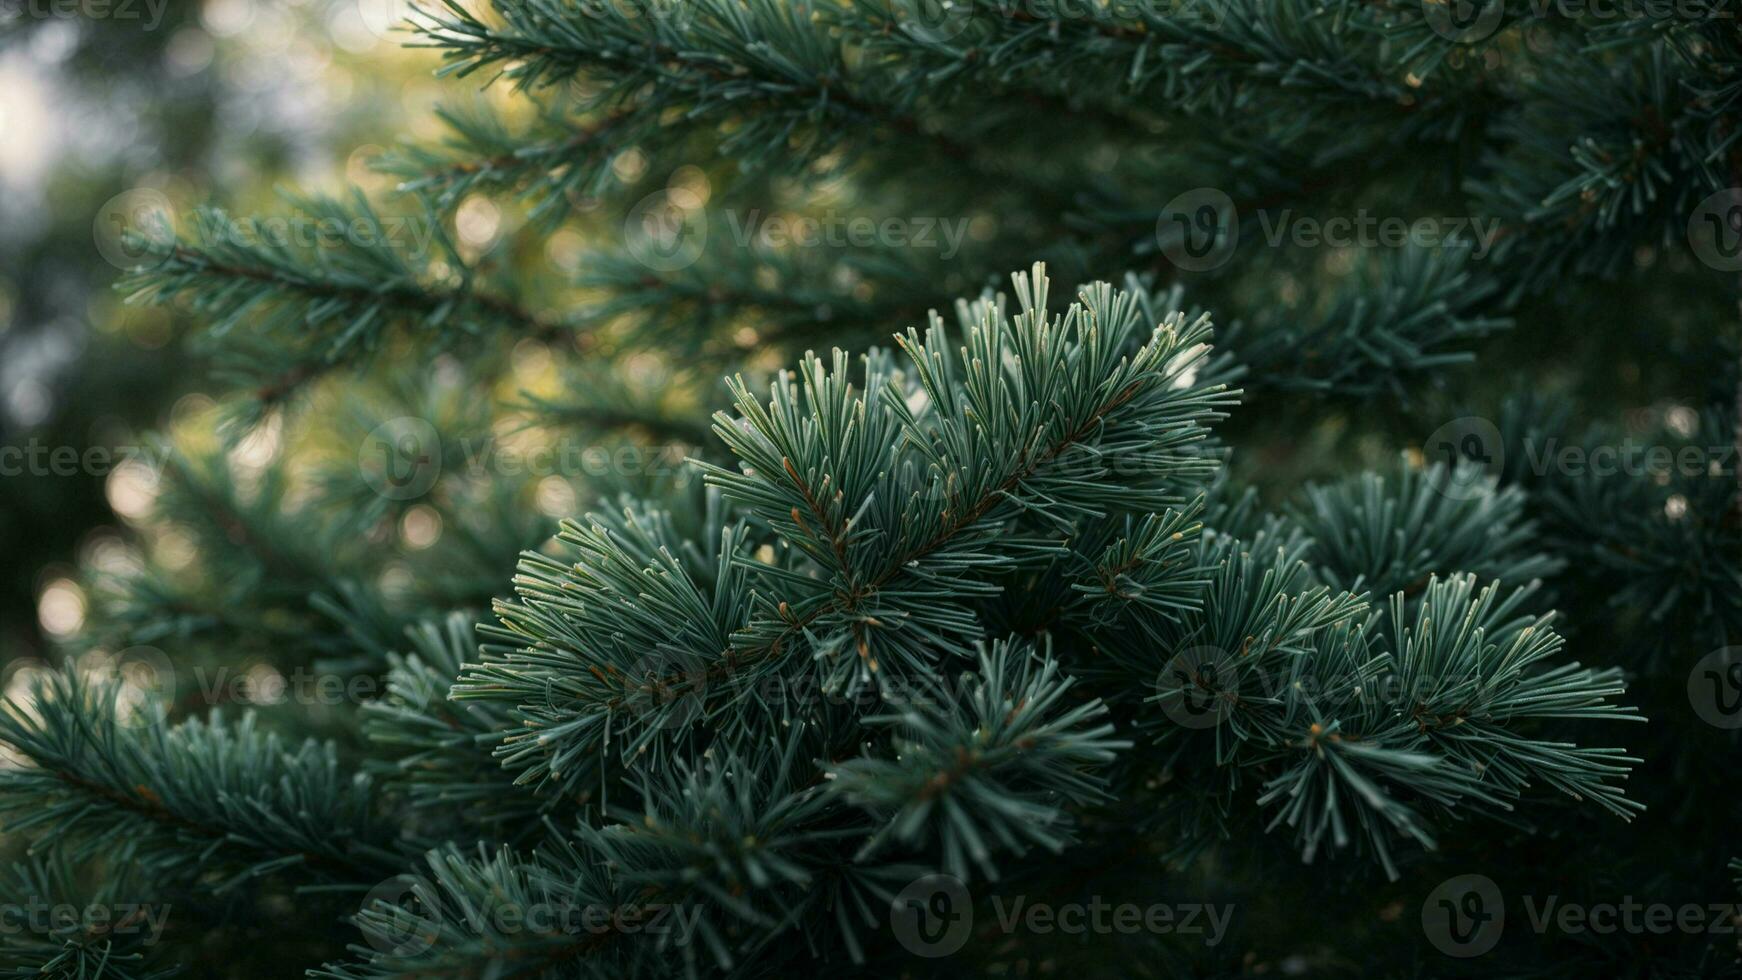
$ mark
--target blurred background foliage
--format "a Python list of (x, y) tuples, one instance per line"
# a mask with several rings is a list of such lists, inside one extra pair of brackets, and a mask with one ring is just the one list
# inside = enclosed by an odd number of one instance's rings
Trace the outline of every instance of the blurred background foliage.
[[(403, 15), (386, 0), (312, 0), (293, 2), (155, 0), (114, 5), (104, 18), (58, 16), (63, 7), (20, 4), (0, 9), (0, 285), (0, 447), (41, 448), (48, 469), (60, 469), (46, 451), (67, 446), (98, 464), (64, 476), (38, 465), (0, 482), (0, 643), (13, 661), (42, 655), (50, 643), (77, 630), (87, 601), (73, 571), (80, 562), (101, 566), (128, 560), (119, 530), (142, 503), (141, 470), (119, 463), (127, 447), (146, 447), (165, 428), (187, 439), (212, 429), (211, 379), (182, 343), (189, 321), (170, 310), (125, 305), (113, 285), (120, 272), (98, 246), (106, 203), (139, 187), (159, 191), (179, 209), (214, 200), (245, 213), (269, 208), (279, 185), (336, 191), (351, 183), (382, 183), (364, 163), (410, 119), (427, 119), (438, 88), (429, 54), (405, 49), (388, 27)], [(96, 446), (120, 451), (107, 459), (86, 454)]]
[[(693, 271), (661, 276), (642, 305), (625, 285), (646, 270), (608, 267), (624, 218), (597, 203), (664, 191), (704, 206), (716, 187), (779, 214), (850, 212), (878, 183), (740, 169), (711, 146), (617, 147), (592, 183), (554, 189), (555, 209), (450, 168), (443, 146), (524, 143), (469, 119), (538, 131), (537, 107), (488, 75), (437, 78), (438, 54), (406, 45), (404, 0), (118, 0), (109, 17), (62, 17), (47, 0), (0, 6), (0, 447), (28, 452), (114, 450), (95, 464), (0, 479), (0, 647), (8, 670), (47, 659), (55, 644), (108, 657), (141, 642), (246, 673), (321, 661), (375, 665), (419, 611), (483, 608), (505, 589), (516, 552), (547, 539), (556, 522), (629, 483), (668, 476), (677, 458), (716, 446), (699, 420), (724, 401), (717, 369), (770, 370), (819, 337), (849, 349), (884, 340), (934, 307), (993, 284), (962, 270), (1026, 264), (1031, 218), (981, 209), (962, 213), (971, 258), (934, 262), (897, 289), (887, 272), (900, 250), (723, 248)], [(563, 318), (509, 347), (456, 348), (429, 361), (412, 335), (390, 339), (359, 374), (284, 378), (296, 411), (274, 413), (277, 380), (237, 374), (186, 302), (125, 304), (114, 231), (140, 199), (163, 202), (186, 229), (204, 204), (234, 215), (283, 214), (322, 194), (342, 199), (357, 187), (382, 214), (420, 216), (400, 180), (438, 173), (443, 231), (466, 263), (496, 281), (532, 284), (519, 305)], [(1324, 392), (1259, 384), (1220, 432), (1236, 452), (1232, 473), (1275, 506), (1308, 480), (1336, 479), (1359, 467), (1387, 468), (1439, 421), (1482, 413), (1521, 393), (1553, 406), (1570, 433), (1600, 423), (1623, 435), (1694, 437), (1698, 405), (1710, 403), (1712, 325), (1732, 319), (1729, 301), (1686, 249), (1645, 245), (1631, 259), (1655, 289), (1627, 277), (1576, 276), (1524, 297), (1503, 328), (1473, 344), (1481, 369), (1462, 364), (1413, 378), (1402, 390)], [(1267, 336), (1319, 318), (1363, 265), (1349, 248), (1274, 249), (1251, 273), (1225, 269), (1221, 289), (1267, 322), (1242, 324), (1217, 308), (1218, 343), (1246, 338), (1261, 375)], [(439, 485), (411, 500), (383, 500), (358, 469), (358, 452), (377, 425), (408, 414), (438, 421), (445, 458)], [(1376, 157), (1359, 192), (1332, 189), (1311, 205), (1325, 213), (1457, 213), (1457, 145), (1445, 169)], [(527, 454), (594, 425), (595, 443), (669, 446), (635, 466), (510, 473), (481, 453)], [(724, 349), (663, 357), (714, 320), (732, 318)], [(716, 296), (704, 270), (724, 270), (767, 296)], [(675, 314), (673, 323), (635, 326), (640, 353), (613, 342), (619, 321)], [(1073, 268), (1069, 253), (1048, 255), (1061, 282), (1121, 271)], [(350, 725), (322, 725), (319, 706), (292, 727), (348, 739)], [(105, 580), (132, 591), (99, 614)], [(786, 281), (829, 284), (817, 295), (782, 290)], [(1106, 160), (1107, 175), (1147, 162)], [(235, 334), (225, 357), (249, 353)], [(1187, 303), (1201, 280), (1185, 275)]]
[[(160, 439), (181, 450), (174, 464), (124, 462), (0, 478), (0, 654), (11, 687), (19, 666), (44, 661), (57, 646), (105, 657), (142, 643), (270, 683), (300, 664), (356, 661), (336, 674), (370, 675), (421, 610), (480, 610), (508, 589), (516, 552), (547, 540), (557, 521), (627, 483), (670, 476), (676, 458), (716, 445), (696, 421), (726, 402), (712, 375), (730, 366), (764, 370), (789, 360), (781, 329), (852, 349), (916, 323), (925, 309), (990, 284), (942, 261), (899, 288), (876, 292), (854, 275), (853, 262), (899, 262), (899, 255), (731, 255), (769, 303), (711, 302), (710, 283), (669, 276), (660, 288), (694, 287), (694, 302), (659, 305), (700, 320), (752, 312), (724, 351), (683, 377), (657, 349), (637, 356), (612, 347), (614, 321), (635, 316), (637, 297), (619, 288), (589, 290), (589, 275), (622, 286), (624, 270), (588, 265), (600, 240), (621, 238), (622, 214), (605, 214), (585, 192), (566, 191), (560, 229), (537, 228), (524, 200), (480, 188), (444, 208), (444, 229), (470, 264), (542, 271), (519, 279), (549, 293), (524, 298), (528, 308), (570, 312), (590, 329), (525, 338), (500, 350), (455, 350), (398, 371), (378, 370), (417, 339), (390, 341), (363, 373), (310, 384), (293, 412), (226, 428), (251, 399), (197, 341), (204, 321), (178, 305), (124, 305), (106, 219), (141, 192), (159, 196), (182, 219), (213, 203), (235, 216), (284, 212), (279, 188), (341, 197), (356, 185), (380, 208), (416, 208), (378, 161), (403, 140), (431, 148), (451, 134), (435, 108), (480, 100), (507, 122), (536, 126), (533, 111), (504, 85), (482, 90), (483, 77), (436, 79), (437, 53), (403, 47), (394, 0), (162, 0), (161, 17), (74, 19), (0, 7), (0, 448), (139, 449), (162, 461)], [(1405, 396), (1327, 398), (1315, 391), (1260, 390), (1217, 431), (1236, 451), (1233, 476), (1276, 505), (1310, 481), (1396, 466), (1396, 453), (1445, 420), (1490, 412), (1509, 397), (1572, 434), (1601, 423), (1607, 438), (1709, 445), (1731, 438), (1728, 423), (1699, 414), (1713, 399), (1715, 325), (1734, 322), (1733, 299), (1685, 249), (1640, 245), (1631, 261), (1652, 287), (1634, 277), (1570, 276), (1510, 310), (1515, 326), (1472, 343), (1479, 360), (1411, 380)], [(699, 200), (730, 184), (737, 199), (815, 213), (853, 207), (853, 181), (722, 173), (736, 163), (707, 151), (664, 148), (657, 166), (635, 146), (621, 146), (603, 176), (620, 202), (663, 190)], [(1326, 248), (1273, 256), (1252, 274), (1229, 270), (1224, 286), (1281, 323), (1311, 319), (1358, 264), (1348, 252)], [(358, 467), (359, 449), (384, 422), (411, 415), (437, 422), (444, 455), (438, 485), (402, 500), (382, 496)], [(664, 450), (630, 467), (477, 468), (478, 452), (528, 453), (592, 422)], [(1404, 161), (1396, 178), (1316, 202), (1326, 213), (1456, 213), (1460, 195), (1439, 174)], [(964, 213), (977, 267), (1024, 242), (1022, 214)], [(298, 733), (357, 739), (350, 704), (291, 704), (277, 721)], [(1679, 487), (1643, 487), (1616, 506), (1635, 519), (1689, 504)], [(829, 264), (825, 296), (782, 293), (783, 260)], [(1680, 668), (1639, 694), (1651, 717), (1673, 716), (1684, 700)], [(1586, 836), (1507, 840), (1505, 855), (1548, 847), (1577, 865)], [(1608, 642), (1605, 593), (1584, 595), (1585, 640)], [(103, 577), (154, 595), (99, 615)], [(1071, 268), (1068, 255), (1049, 256), (1061, 285), (1123, 270)], [(1653, 810), (1644, 826), (1668, 847), (1684, 826)], [(185, 671), (174, 678), (191, 715), (204, 705)], [(599, 371), (557, 345), (605, 349)], [(1605, 665), (1646, 659), (1598, 649), (1586, 660)], [(1280, 888), (1245, 901), (1282, 903), (1306, 892)], [(1400, 892), (1383, 922), (1414, 915)], [(1452, 870), (1471, 858), (1454, 847), (1436, 861)], [(616, 401), (635, 411), (601, 420), (599, 404)], [(263, 906), (283, 897), (265, 888), (246, 902)], [(1217, 309), (1218, 339), (1238, 334)], [(310, 963), (339, 953), (320, 948), (299, 954)], [(151, 610), (151, 621), (129, 622), (129, 609)], [(1582, 556), (1574, 534), (1556, 550)], [(1036, 256), (1008, 255), (1010, 269)]]
[[(0, 6), (0, 371), (0, 447), (90, 448), (155, 447), (157, 434), (209, 452), (224, 411), (212, 397), (230, 389), (187, 340), (195, 321), (178, 309), (124, 304), (99, 225), (130, 192), (155, 191), (182, 217), (208, 202), (242, 215), (284, 211), (278, 189), (341, 196), (354, 185), (381, 199), (398, 182), (374, 164), (398, 143), (438, 144), (450, 131), (434, 110), (480, 84), (436, 78), (437, 54), (403, 46), (404, 0), (118, 0), (110, 17), (63, 17), (47, 1)], [(1710, 324), (1729, 315), (1706, 270), (1680, 251), (1642, 247), (1634, 262), (1669, 283), (1685, 276), (1691, 288), (1637, 289), (1630, 281), (1582, 277), (1526, 300), (1513, 319), (1526, 328), (1497, 332), (1480, 349), (1484, 364), (1525, 366), (1528, 373), (1456, 371), (1408, 394), (1415, 410), (1399, 414), (1271, 392), (1272, 405), (1295, 397), (1315, 409), (1299, 429), (1268, 438), (1247, 423), (1274, 430), (1277, 417), (1306, 419), (1306, 412), (1237, 413), (1224, 432), (1246, 451), (1235, 461), (1245, 479), (1282, 494), (1305, 479), (1338, 476), (1355, 463), (1385, 465), (1396, 445), (1416, 442), (1422, 418), (1452, 418), (1463, 404), (1490, 405), (1523, 384), (1570, 407), (1573, 418), (1610, 420), (1615, 404), (1637, 407), (1627, 424), (1641, 433), (1661, 426), (1667, 413), (1703, 401)], [(114, 458), (70, 475), (28, 473), (0, 480), (0, 643), (11, 662), (42, 656), (52, 642), (78, 632), (90, 603), (76, 569), (121, 568), (139, 541), (117, 533), (150, 509), (149, 474)], [(516, 249), (515, 230), (527, 217), (480, 193), (454, 208), (455, 237), (469, 253), (499, 250), (502, 262), (546, 262), (578, 283), (592, 222), (589, 198), (570, 193), (569, 228)], [(1304, 252), (1296, 275), (1254, 283), (1284, 310), (1311, 310), (1323, 284), (1349, 269), (1335, 249)], [(285, 453), (288, 438), (343, 455), (350, 448), (324, 438), (319, 420), (288, 431), (270, 425), (228, 452), (256, 474)], [(908, 298), (842, 293), (891, 312), (877, 340), (915, 320), (924, 307), (985, 284), (945, 277)], [(555, 391), (552, 359), (529, 340), (502, 367), (501, 395), (510, 402), (528, 387)], [(632, 146), (616, 156), (608, 179), (622, 185), (709, 187), (695, 166), (657, 174)], [(194, 569), (194, 541), (159, 522), (144, 539)], [(528, 107), (500, 86), (473, 94), (504, 119), (527, 121)], [(1433, 187), (1407, 177), (1394, 190), (1400, 212), (1432, 210)], [(540, 492), (546, 514), (566, 513), (577, 490), (554, 480)], [(851, 200), (813, 186), (783, 195), (818, 210)], [(975, 214), (969, 235), (982, 243), (1015, 217)], [(1383, 180), (1358, 203), (1383, 212)], [(664, 405), (664, 418), (694, 417), (693, 406)], [(769, 177), (765, 200), (782, 201), (783, 181)], [(821, 300), (808, 311), (823, 322), (833, 314)], [(679, 429), (685, 442), (705, 441), (705, 433)], [(865, 339), (844, 333), (835, 342), (850, 346)]]

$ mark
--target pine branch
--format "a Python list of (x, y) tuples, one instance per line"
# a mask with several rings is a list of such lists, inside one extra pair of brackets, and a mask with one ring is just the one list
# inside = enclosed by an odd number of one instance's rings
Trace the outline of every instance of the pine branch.
[[(967, 880), (975, 869), (988, 878), (997, 879), (992, 849), (1022, 853), (1034, 845), (1058, 853), (1074, 840), (1067, 807), (1107, 801), (1102, 780), (1088, 771), (1109, 761), (1131, 742), (1109, 738), (1114, 729), (1102, 719), (1106, 709), (1097, 701), (1072, 704), (1066, 697), (1073, 680), (1062, 674), (1047, 647), (1033, 653), (1002, 641), (980, 651), (978, 674), (954, 689), (947, 683), (918, 691), (893, 714), (869, 717), (864, 723), (893, 730), (893, 757), (869, 756), (840, 763), (829, 770), (832, 791), (880, 816), (883, 825), (860, 848), (861, 859), (899, 842), (910, 847), (936, 837), (948, 873)], [(991, 820), (971, 820), (968, 814), (991, 814)]]
[[(339, 366), (377, 354), (397, 331), (416, 336), (437, 350), (493, 329), (544, 341), (573, 340), (572, 332), (525, 309), (514, 299), (479, 287), (477, 270), (466, 263), (446, 237), (433, 210), (418, 217), (381, 217), (358, 192), (349, 203), (320, 199), (296, 201), (296, 215), (236, 222), (217, 209), (200, 210), (188, 238), (174, 239), (166, 229), (133, 239), (146, 258), (119, 285), (131, 303), (185, 302), (210, 324), (207, 335), (216, 340), (236, 332), (239, 340), (228, 345), (227, 373), (251, 388), (264, 409), (281, 404)], [(427, 251), (432, 243), (443, 251), (442, 261)]]
[(1469, 573), (1484, 582), (1498, 579), (1515, 587), (1559, 573), (1566, 563), (1534, 548), (1540, 539), (1536, 525), (1525, 517), (1526, 497), (1515, 485), (1500, 489), (1480, 465), (1460, 459), (1454, 467), (1436, 462), (1424, 470), (1403, 466), (1392, 480), (1370, 472), (1332, 486), (1308, 485), (1292, 515), (1315, 541), (1309, 557), (1327, 581), (1354, 590), (1419, 598), (1435, 574)]
[(891, 91), (879, 74), (848, 59), (839, 41), (813, 19), (813, 5), (756, 2), (642, 0), (584, 11), (561, 11), (545, 6), (506, 0), (493, 6), (504, 26), (495, 28), (454, 3), (443, 13), (424, 10), (418, 27), (427, 39), (418, 45), (441, 50), (447, 63), (442, 71), (462, 76), (497, 65), (517, 87), (529, 91), (580, 78), (596, 86), (593, 102), (634, 111), (633, 130), (656, 135), (666, 115), (679, 111), (692, 125), (701, 119), (724, 124), (718, 150), (738, 154), (743, 162), (797, 169), (850, 142), (846, 134), (877, 131), (926, 149), (936, 163), (975, 179), (1015, 183), (1035, 197), (1066, 203), (1054, 186), (986, 159), (979, 146), (928, 126), (912, 109), (912, 97)]
[(7, 929), (0, 939), (0, 976), (13, 980), (83, 980), (88, 977), (112, 977), (118, 980), (159, 980), (182, 972), (154, 950), (171, 911), (171, 904), (144, 900), (147, 895), (126, 868), (118, 868), (93, 885), (81, 881), (83, 869), (59, 856), (45, 859), (33, 857), (0, 869), (0, 887), (9, 900)]
[(164, 879), (224, 869), (228, 877), (216, 887), (221, 891), (262, 875), (290, 873), (307, 882), (368, 886), (401, 867), (395, 833), (383, 819), (370, 781), (341, 772), (333, 746), (308, 742), (292, 747), (256, 730), (252, 715), (231, 726), (218, 718), (166, 726), (160, 705), (149, 703), (134, 716), (123, 705), (124, 688), (115, 682), (85, 680), (71, 670), (48, 675), (32, 688), (29, 706), (9, 699), (0, 718), (0, 738), (34, 765), (9, 771), (0, 780), (0, 813), (7, 816), (7, 831), (51, 838), (75, 860), (119, 852)]

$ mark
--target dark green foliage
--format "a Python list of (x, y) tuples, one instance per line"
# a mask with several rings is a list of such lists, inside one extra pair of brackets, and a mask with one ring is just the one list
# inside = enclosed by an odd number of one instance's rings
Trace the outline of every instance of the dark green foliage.
[[(1505, 881), (1508, 901), (1560, 888), (1570, 901), (1709, 901), (1728, 819), (1733, 738), (1689, 699), (1689, 670), (1742, 631), (1742, 516), (1735, 497), (1736, 357), (1733, 277), (1699, 237), (1701, 203), (1742, 174), (1734, 22), (1699, 15), (1647, 26), (1505, 7), (1488, 35), (1448, 38), (1438, 4), (1229, 0), (1037, 9), (995, 0), (630, 0), (601, 4), (498, 0), (421, 10), (415, 31), (451, 76), (502, 77), (533, 111), (444, 110), (449, 139), (387, 155), (399, 202), (304, 203), (306, 213), (372, 232), (312, 246), (164, 237), (125, 285), (138, 300), (184, 302), (237, 373), (225, 443), (179, 453), (161, 481), (153, 517), (194, 543), (195, 570), (152, 559), (115, 576), (87, 646), (158, 642), (191, 667), (239, 657), (382, 684), (355, 704), (209, 720), (182, 683), (123, 711), (135, 687), (56, 672), (0, 724), (25, 764), (0, 779), (0, 814), (53, 858), (101, 877), (122, 862), (240, 896), (340, 896), (347, 915), (299, 928), (350, 951), (313, 976), (788, 977), (823, 970), (879, 974), (1288, 975), (1658, 975), (1735, 970), (1735, 949), (1707, 934), (1572, 934), (1513, 925), (1490, 958), (1450, 956), (1427, 922), (1439, 884), (1477, 873)], [(1135, 905), (1228, 898), (1242, 914), (1227, 948), (1168, 932), (1072, 937), (992, 924), (1010, 895), (1054, 910), (1107, 892)], [(967, 892), (979, 926), (954, 955), (931, 960), (895, 924), (913, 888), (944, 874)], [(1303, 242), (1298, 230), (1371, 213), (1448, 232), (1429, 242)], [(836, 214), (897, 224), (865, 241), (776, 243), (757, 222)], [(1632, 438), (1696, 455), (1701, 466), (1577, 471), (1549, 443), (1593, 457)], [(592, 472), (508, 467), (497, 453), (574, 438), (618, 461)], [(284, 457), (238, 475), (236, 439), (285, 437)], [(407, 211), (431, 236), (424, 250), (385, 241), (382, 215)], [(100, 939), (55, 935), (27, 955), (102, 956)], [(463, 213), (488, 197), (501, 232), (469, 240)], [(947, 253), (910, 237), (928, 220), (961, 222)], [(1082, 287), (1053, 296), (1044, 268)]]
[(0, 886), (9, 901), (6, 941), (0, 948), (0, 976), (11, 978), (59, 978), (63, 980), (108, 977), (124, 980), (156, 980), (174, 975), (177, 971), (151, 950), (173, 908), (140, 900), (147, 894), (135, 876), (121, 872), (94, 884), (82, 881), (76, 870), (65, 861), (32, 859), (9, 866)]
[(55, 845), (77, 860), (120, 856), (158, 880), (223, 872), (215, 885), (220, 891), (261, 875), (292, 869), (314, 882), (361, 882), (398, 865), (395, 829), (383, 818), (371, 780), (342, 771), (333, 748), (310, 741), (294, 746), (259, 731), (249, 717), (231, 726), (218, 717), (165, 726), (160, 705), (129, 706), (118, 683), (86, 680), (71, 671), (49, 675), (32, 688), (29, 705), (9, 700), (0, 721), (0, 737), (35, 765), (6, 771), (0, 799), (9, 831), (51, 827)]
[(1526, 496), (1516, 485), (1494, 490), (1484, 469), (1469, 461), (1451, 468), (1439, 462), (1422, 471), (1402, 466), (1390, 484), (1379, 474), (1369, 473), (1333, 486), (1308, 486), (1294, 518), (1316, 543), (1310, 557), (1327, 581), (1386, 596), (1399, 592), (1412, 597), (1422, 594), (1432, 574), (1449, 569), (1473, 574), (1480, 580), (1525, 583), (1560, 572), (1565, 564), (1540, 551), (1527, 550), (1536, 539), (1537, 527), (1525, 516)]

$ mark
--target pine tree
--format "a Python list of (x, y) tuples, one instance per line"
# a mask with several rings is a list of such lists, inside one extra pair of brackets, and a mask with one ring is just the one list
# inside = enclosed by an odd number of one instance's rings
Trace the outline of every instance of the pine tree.
[[(217, 208), (132, 229), (145, 260), (120, 288), (198, 321), (198, 353), (228, 393), (211, 417), (170, 429), (132, 557), (89, 569), (93, 621), (61, 659), (17, 684), (0, 717), (0, 821), (31, 848), (7, 874), (20, 905), (129, 911), (0, 934), (7, 976), (617, 977), (872, 974), (1708, 976), (1742, 974), (1729, 824), (1742, 607), (1736, 246), (1742, 238), (1742, 48), (1728, 7), (1167, 0), (1062, 4), (991, 0), (494, 0), (419, 10), (410, 32), (472, 96), (440, 111), (449, 136), (380, 158), (390, 189), (288, 199), (283, 214), (236, 220)], [(1697, 908), (1670, 927), (1596, 928), (1605, 906)]]

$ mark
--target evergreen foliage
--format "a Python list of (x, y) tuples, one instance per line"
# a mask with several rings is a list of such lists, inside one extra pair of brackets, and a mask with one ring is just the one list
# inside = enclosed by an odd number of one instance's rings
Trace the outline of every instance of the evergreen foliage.
[[(1611, 934), (1532, 931), (1519, 900), (1553, 892), (1570, 902), (1732, 903), (1729, 768), (1738, 744), (1692, 692), (1726, 684), (1742, 619), (1735, 269), (1724, 269), (1725, 188), (1742, 181), (1739, 41), (1718, 9), (1611, 18), (1500, 3), (1448, 28), (1448, 5), (1271, 0), (1029, 4), (992, 0), (451, 0), (417, 11), (410, 34), (454, 79), (499, 80), (489, 98), (442, 109), (447, 138), (382, 157), (394, 194), (292, 199), (284, 221), (338, 232), (303, 240), (205, 210), (176, 229), (137, 229), (146, 258), (120, 288), (191, 315), (228, 393), (213, 432), (171, 432), (135, 563), (105, 572), (88, 634), (7, 699), (0, 736), (18, 763), (0, 774), (0, 820), (34, 852), (10, 871), (17, 891), (109, 905), (144, 888), (175, 909), (161, 942), (73, 928), (0, 941), (7, 976), (222, 975), (251, 938), (284, 944), (287, 971), (328, 978), (886, 975), (1328, 975), (1710, 976), (1742, 973), (1736, 943), (1716, 930)], [(1083, 937), (1007, 923), (1011, 900), (1055, 910), (1085, 903), (1235, 909), (1231, 931), (1105, 930)], [(1500, 880), (1510, 918), (1487, 952), (1434, 929), (1437, 889), (1472, 874)], [(254, 668), (339, 681), (347, 696), (221, 709), (213, 681)], [(1435, 241), (1307, 242), (1299, 232), (1371, 212), (1444, 231)], [(768, 220), (831, 222), (838, 211), (874, 221), (871, 241), (771, 243)], [(902, 929), (940, 893), (975, 927), (950, 950)], [(1669, 452), (1669, 466), (1585, 466), (1632, 440)], [(168, 652), (147, 684), (126, 670), (143, 644)]]

